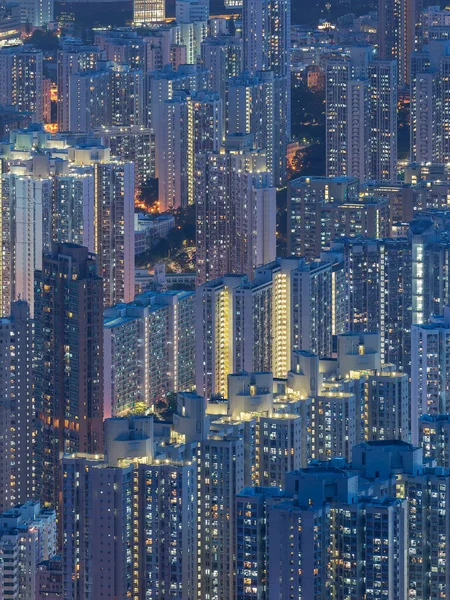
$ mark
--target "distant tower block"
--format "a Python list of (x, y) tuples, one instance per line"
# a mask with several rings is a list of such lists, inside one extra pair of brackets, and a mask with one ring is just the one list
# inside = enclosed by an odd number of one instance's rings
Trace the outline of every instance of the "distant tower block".
[(134, 24), (138, 25), (154, 23), (158, 23), (165, 20), (165, 0), (134, 0)]

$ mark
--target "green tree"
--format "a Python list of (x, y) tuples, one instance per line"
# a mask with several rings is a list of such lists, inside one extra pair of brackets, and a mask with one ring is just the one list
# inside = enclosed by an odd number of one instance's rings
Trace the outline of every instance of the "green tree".
[(30, 44), (43, 51), (48, 52), (56, 51), (59, 47), (59, 40), (58, 36), (54, 33), (50, 31), (46, 31), (38, 29), (33, 32), (34, 33), (23, 42), (26, 44)]

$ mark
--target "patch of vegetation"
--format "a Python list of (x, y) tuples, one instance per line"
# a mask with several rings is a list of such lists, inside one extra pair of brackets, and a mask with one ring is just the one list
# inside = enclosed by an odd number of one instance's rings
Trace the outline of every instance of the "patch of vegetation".
[[(377, 0), (317, 0), (313, 2), (305, 2), (298, 0), (293, 0), (291, 4), (291, 19), (293, 24), (305, 24), (316, 25), (320, 19), (329, 19), (334, 20), (350, 11), (357, 16), (364, 14), (377, 8)], [(211, 0), (211, 14), (222, 14), (227, 12), (224, 6), (224, 0)], [(167, 9), (168, 16), (175, 14), (174, 0), (167, 0)]]
[(173, 392), (169, 392), (166, 396), (165, 400), (157, 402), (155, 405), (155, 414), (156, 420), (161, 421), (172, 421), (173, 415), (177, 409), (177, 394)]
[(325, 96), (324, 91), (314, 91), (308, 88), (305, 81), (293, 78), (291, 100), (291, 122), (292, 138), (302, 143), (310, 144), (313, 143), (321, 143), (325, 141)]
[(150, 250), (137, 256), (135, 262), (138, 268), (152, 268), (156, 262), (162, 262), (166, 263), (168, 272), (184, 272), (193, 270), (196, 232), (195, 221), (195, 206), (190, 206), (185, 209), (178, 209), (172, 212), (175, 218), (175, 226), (169, 233), (167, 239), (160, 239), (157, 245)]
[(149, 209), (153, 208), (156, 204), (158, 200), (158, 179), (149, 178), (141, 188), (140, 191), (140, 198), (146, 205)]
[(59, 47), (59, 38), (54, 32), (37, 29), (32, 34), (32, 35), (24, 40), (24, 44), (30, 44), (41, 50), (45, 52), (51, 52), (56, 51)]
[(318, 143), (313, 144), (297, 152), (294, 162), (294, 169), (291, 175), (291, 179), (303, 176), (324, 176), (326, 168), (325, 163), (325, 142)]
[(309, 144), (304, 148), (298, 151), (295, 158), (291, 178), (307, 175), (324, 175), (326, 170), (325, 159), (325, 96), (324, 91), (314, 91), (308, 88), (304, 80), (293, 79), (291, 107), (291, 118), (292, 138), (303, 144)]
[(314, 2), (292, 2), (292, 23), (297, 24), (303, 24), (316, 25), (321, 18), (333, 21), (351, 11), (356, 17), (377, 9), (377, 0), (339, 0), (335, 1), (329, 0), (317, 0)]

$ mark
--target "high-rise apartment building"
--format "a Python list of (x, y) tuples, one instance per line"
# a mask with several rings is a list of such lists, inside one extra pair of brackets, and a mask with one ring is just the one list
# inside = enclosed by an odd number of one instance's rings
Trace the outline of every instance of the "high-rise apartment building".
[(1, 158), (0, 160), (0, 203), (1, 207), (0, 214), (0, 231), (2, 250), (0, 254), (0, 317), (6, 317), (9, 315), (10, 305), (12, 297), (13, 285), (13, 259), (12, 248), (11, 225), (11, 220), (13, 209), (10, 194), (5, 191), (9, 189), (9, 180), (4, 178), (4, 170), (6, 166)]
[[(365, 535), (366, 541), (364, 545), (363, 558), (366, 566), (365, 577), (366, 598), (377, 598), (380, 588), (387, 589), (389, 594), (395, 597), (402, 597), (405, 593), (407, 578), (407, 569), (404, 563), (406, 555), (405, 548), (405, 541), (407, 534), (407, 501), (399, 498), (394, 499), (385, 498), (373, 500), (363, 507), (365, 519)], [(344, 574), (343, 581), (347, 579)]]
[(176, 19), (177, 23), (192, 23), (198, 21), (208, 21), (209, 17), (209, 0), (176, 0)]
[(234, 77), (238, 77), (242, 73), (243, 45), (242, 39), (226, 35), (215, 37), (209, 37), (203, 40), (201, 44), (201, 66), (208, 71), (208, 89), (212, 91), (218, 92), (225, 106), (225, 96), (227, 85), (227, 80)]
[(208, 34), (208, 26), (207, 21), (198, 21), (189, 23), (178, 23), (170, 29), (171, 37), (171, 42), (170, 49), (172, 66), (176, 69), (182, 65), (196, 65), (201, 55), (201, 44)]
[(134, 69), (126, 65), (117, 65), (110, 70), (110, 83), (111, 105), (110, 123), (102, 123), (102, 125), (123, 126), (142, 126), (144, 123), (144, 78), (142, 70)]
[(358, 69), (354, 68), (350, 57), (346, 56), (330, 57), (326, 64), (326, 173), (327, 177), (354, 176), (362, 180), (367, 178), (369, 165), (367, 159), (368, 154), (369, 112), (368, 98), (369, 94), (366, 69)]
[(439, 86), (436, 72), (432, 72), (429, 60), (419, 60), (425, 58), (424, 53), (416, 54), (411, 57), (411, 123), (410, 138), (411, 159), (417, 161), (429, 161), (438, 158), (440, 147), (432, 143), (438, 139), (437, 132), (437, 119), (434, 113), (433, 108), (436, 104)]
[(37, 565), (36, 582), (36, 600), (62, 600), (64, 596), (63, 585), (63, 574), (61, 557), (59, 554), (58, 556), (42, 561)]
[(331, 355), (332, 347), (331, 330), (332, 269), (330, 264), (318, 261), (314, 261), (300, 266), (291, 273), (290, 323), (291, 337), (291, 350), (308, 350), (317, 354), (322, 357)]
[(403, 472), (398, 478), (396, 488), (397, 497), (404, 497), (408, 499), (408, 510), (407, 515), (409, 526), (406, 549), (408, 558), (408, 595), (415, 594), (419, 597), (430, 597), (448, 594), (450, 582), (445, 565), (450, 553), (448, 542), (449, 531), (447, 517), (447, 508), (450, 496), (449, 481), (449, 472), (440, 468), (421, 469), (415, 472), (410, 468), (404, 467)]
[(334, 364), (327, 358), (320, 360), (317, 354), (306, 351), (292, 351), (292, 367), (288, 374), (287, 385), (287, 401), (281, 397), (274, 400), (274, 410), (299, 414), (302, 418), (302, 466), (306, 466), (311, 460), (329, 460), (339, 456), (351, 463), (353, 447), (365, 440), (399, 440), (408, 441), (410, 437), (410, 398), (408, 377), (406, 373), (396, 372), (392, 365), (380, 365), (380, 335), (376, 333), (350, 333), (337, 335), (337, 360)]
[(420, 182), (427, 182), (433, 183), (445, 182), (449, 180), (449, 174), (447, 165), (440, 163), (420, 162), (414, 161), (407, 164), (405, 171), (405, 183), (414, 185)]
[[(170, 60), (170, 54), (167, 48), (167, 59), (165, 45), (161, 42), (162, 46), (158, 48), (158, 56), (160, 55), (161, 63), (158, 67), (159, 70), (149, 72), (148, 77), (148, 107), (147, 124), (153, 131), (155, 135), (155, 148), (160, 147), (165, 143), (165, 133), (162, 124), (166, 110), (166, 101), (171, 100), (176, 92), (183, 90), (187, 93), (191, 94), (208, 89), (208, 73), (205, 69), (201, 69), (194, 65), (180, 65), (177, 71), (173, 70), (172, 66), (166, 66)], [(161, 158), (160, 154), (156, 152), (156, 174), (158, 177), (159, 169), (163, 169), (163, 164), (158, 164)], [(155, 56), (155, 60), (159, 57)]]
[[(357, 476), (329, 465), (313, 467), (292, 473), (287, 476), (286, 492), (295, 498), (274, 504), (268, 508), (268, 583), (269, 597), (293, 594), (299, 598), (339, 597), (339, 592), (344, 588), (356, 597), (366, 593), (369, 598), (376, 598), (378, 588), (388, 589), (390, 594), (402, 596), (405, 592), (407, 567), (404, 546), (407, 528), (406, 501), (389, 497), (358, 499), (355, 487)], [(363, 564), (367, 565), (363, 579), (360, 570)], [(381, 569), (375, 567), (381, 562)]]
[(444, 310), (444, 317), (428, 324), (413, 325), (411, 333), (411, 407), (412, 411), (411, 422), (414, 443), (418, 442), (417, 434), (418, 420), (422, 414), (438, 415), (449, 413), (449, 376), (450, 360), (449, 349), (450, 333), (449, 310), (448, 306)]
[(22, 23), (34, 27), (42, 27), (47, 25), (54, 21), (54, 0), (21, 0), (20, 4), (21, 20)]
[[(145, 576), (145, 555), (138, 523), (138, 503), (144, 501), (136, 466), (139, 462), (143, 466), (153, 459), (153, 421), (151, 417), (135, 417), (131, 419), (106, 419), (105, 424), (105, 456), (101, 453), (94, 455), (79, 453), (64, 457), (62, 467), (64, 473), (62, 493), (63, 503), (63, 527), (64, 533), (63, 550), (64, 592), (66, 598), (92, 600), (103, 595), (142, 598), (142, 588)], [(97, 569), (94, 562), (97, 556), (103, 556), (102, 569)]]
[(94, 43), (100, 50), (104, 51), (104, 58), (108, 61), (112, 61), (117, 64), (122, 65), (127, 65), (133, 69), (145, 70), (146, 60), (146, 52), (147, 44), (143, 37), (139, 35), (137, 30), (118, 28), (120, 29), (108, 28), (109, 29), (97, 30), (94, 31)]
[(322, 223), (320, 212), (322, 207), (326, 210), (327, 206), (344, 206), (348, 203), (353, 204), (357, 203), (359, 192), (359, 182), (357, 178), (351, 177), (302, 177), (289, 182), (288, 189), (288, 253), (294, 255), (303, 256), (309, 259), (313, 259), (320, 255), (321, 250), (332, 239), (333, 229), (326, 222)]
[(144, 122), (144, 96), (143, 71), (119, 64), (98, 70), (89, 70), (71, 74), (69, 84), (69, 94), (71, 98), (69, 113), (69, 128), (75, 132), (88, 132), (95, 128), (103, 126), (142, 126)]
[(11, 388), (12, 384), (12, 371), (10, 345), (10, 321), (3, 317), (0, 321), (0, 347), (3, 359), (1, 365), (0, 396), (0, 421), (2, 432), (0, 436), (0, 483), (2, 491), (0, 497), (0, 509), (3, 510), (13, 506), (13, 495), (11, 466), (12, 460), (12, 441), (11, 437), (12, 421), (12, 392)]
[(422, 448), (423, 452), (424, 460), (429, 460), (436, 461), (437, 466), (448, 468), (450, 467), (450, 417), (446, 414), (435, 415), (431, 414), (423, 414), (419, 419), (419, 444)]
[(343, 457), (347, 460), (351, 460), (352, 447), (360, 440), (359, 424), (360, 418), (360, 404), (355, 394), (345, 391), (340, 386), (335, 392), (325, 388), (319, 391), (317, 395), (313, 395), (305, 404), (304, 410), (308, 411), (311, 434), (310, 447), (310, 458), (317, 460), (326, 460), (336, 456)]
[[(148, 92), (149, 96), (148, 119), (148, 125), (153, 128), (156, 134), (160, 133), (157, 129), (159, 122), (162, 117), (165, 102), (173, 97), (174, 92), (182, 90), (189, 91), (194, 93), (208, 88), (207, 83), (207, 72), (192, 65), (181, 65), (176, 72), (171, 66), (162, 65), (156, 70), (150, 71), (148, 75)], [(171, 57), (168, 49), (167, 60)], [(164, 55), (161, 60), (166, 60)]]
[(173, 596), (193, 600), (197, 599), (197, 581), (203, 579), (205, 571), (198, 569), (198, 541), (199, 533), (197, 521), (197, 468), (194, 463), (156, 460), (153, 464), (139, 466), (139, 473), (142, 483), (142, 498), (138, 498), (143, 510), (143, 514), (145, 549), (144, 554), (145, 582), (144, 586), (145, 597), (154, 598)]
[(264, 157), (256, 154), (204, 153), (197, 155), (195, 164), (196, 232), (196, 257), (197, 283), (201, 284), (229, 273), (243, 273), (252, 278), (255, 268), (276, 259), (276, 203), (275, 190), (271, 185), (271, 177), (265, 168)]
[(69, 85), (69, 96), (72, 100), (69, 105), (69, 130), (77, 132), (88, 132), (92, 129), (100, 126), (104, 123), (110, 124), (110, 103), (112, 96), (110, 86), (110, 73), (106, 70), (96, 70), (77, 73), (71, 75)]
[(243, 74), (228, 81), (226, 87), (226, 135), (248, 135), (252, 136), (252, 147), (256, 150), (265, 152), (267, 169), (275, 179), (274, 167), (275, 137), (279, 133), (274, 130), (274, 81), (273, 72), (257, 71), (254, 77)]
[(415, 178), (417, 184), (417, 178), (420, 177), (428, 178), (428, 174), (435, 171), (433, 168), (421, 167), (412, 163), (405, 170), (405, 184), (384, 182), (368, 181), (364, 182), (360, 188), (360, 197), (365, 196), (372, 196), (378, 198), (386, 198), (389, 202), (391, 231), (394, 223), (405, 223), (411, 221), (413, 217), (412, 202), (412, 193), (415, 188), (406, 184), (412, 183)]
[(290, 0), (276, 0), (272, 2), (265, 0), (244, 0), (243, 8), (244, 70), (253, 76), (259, 71), (273, 71), (274, 103), (273, 108), (274, 154), (273, 166), (274, 178), (274, 183), (277, 187), (284, 182), (286, 177), (286, 147), (291, 135), (290, 112), (290, 23), (291, 11)]
[(397, 105), (396, 66), (395, 61), (370, 60), (370, 46), (352, 49), (347, 55), (329, 57), (326, 63), (326, 173), (328, 177), (355, 176), (361, 180), (372, 179), (379, 181), (397, 181)]
[(140, 406), (151, 407), (157, 402), (163, 401), (168, 393), (191, 390), (194, 386), (195, 358), (195, 296), (193, 292), (168, 291), (163, 293), (145, 293), (136, 297), (134, 302), (127, 304), (120, 304), (106, 309), (104, 317), (104, 363), (105, 415), (110, 416), (120, 416), (135, 412)]
[(309, 467), (287, 474), (283, 491), (276, 488), (245, 488), (237, 497), (237, 581), (239, 598), (258, 598), (287, 597), (294, 594), (296, 598), (341, 598), (343, 589), (350, 597), (376, 598), (383, 589), (387, 596), (404, 597), (417, 592), (422, 597), (433, 597), (437, 590), (444, 591), (449, 587), (443, 561), (448, 554), (446, 513), (449, 473), (442, 469), (427, 468), (422, 464), (421, 450), (403, 442), (366, 442), (354, 447), (352, 466), (339, 459), (312, 463)]
[(103, 321), (102, 317), (103, 299), (103, 283), (97, 272), (97, 261), (87, 248), (71, 244), (54, 244), (51, 253), (44, 255), (42, 271), (36, 273), (37, 286), (36, 327), (37, 334), (36, 342), (42, 350), (42, 357), (37, 366), (36, 389), (37, 430), (36, 455), (36, 483), (39, 498), (54, 507), (60, 509), (61, 476), (60, 458), (63, 453), (82, 452), (101, 452), (103, 445)]
[(137, 410), (141, 403), (146, 406), (145, 389), (143, 381), (143, 357), (141, 353), (141, 343), (143, 335), (141, 323), (140, 311), (127, 310), (127, 305), (118, 305), (106, 309), (104, 321), (104, 414), (106, 418), (114, 416), (124, 416)]
[(70, 91), (71, 77), (75, 74), (95, 70), (103, 55), (102, 51), (96, 46), (87, 46), (80, 43), (71, 43), (64, 43), (57, 54), (57, 78), (58, 92), (57, 117), (58, 131), (70, 131), (70, 115), (71, 105), (75, 100)]
[(2, 597), (6, 600), (15, 600), (19, 598), (37, 598), (36, 575), (38, 564), (55, 556), (57, 551), (56, 528), (56, 515), (54, 509), (42, 508), (39, 502), (30, 500), (22, 504), (0, 513), (0, 560), (3, 566)]
[(118, 158), (124, 162), (134, 162), (136, 189), (142, 188), (150, 178), (155, 178), (155, 137), (153, 132), (147, 128), (135, 126), (112, 126), (99, 128), (96, 132), (102, 139), (102, 143), (110, 149), (111, 155)]
[(397, 66), (394, 60), (371, 60), (368, 66), (369, 89), (370, 99), (370, 128), (369, 147), (370, 155), (369, 176), (376, 181), (390, 181), (395, 182), (397, 178), (397, 94), (396, 90), (397, 72)]
[[(447, 302), (450, 280), (447, 274), (447, 267), (450, 256), (450, 246), (447, 240), (445, 221), (441, 223), (437, 213), (430, 215), (422, 219), (418, 218), (411, 222), (409, 227), (408, 236), (411, 242), (412, 261), (412, 324), (419, 324), (426, 323), (434, 315), (442, 315)], [(437, 265), (441, 272), (440, 278), (433, 276)]]
[(197, 21), (193, 23), (178, 23), (171, 31), (172, 42), (170, 46), (170, 61), (173, 68), (176, 69), (182, 65), (195, 65), (200, 57), (201, 50), (200, 49), (201, 44), (208, 34), (208, 30), (207, 21)]
[[(319, 256), (321, 250), (328, 247), (335, 241), (342, 237), (361, 238), (381, 238), (386, 237), (390, 234), (389, 219), (390, 208), (387, 198), (365, 196), (356, 201), (348, 201), (341, 205), (333, 203), (322, 203), (317, 206), (316, 237), (316, 248), (321, 248), (315, 256)], [(300, 226), (300, 231), (296, 230), (294, 234), (309, 237), (308, 225), (304, 224)], [(302, 207), (296, 206), (290, 217), (295, 219), (298, 215), (297, 210)]]
[(276, 377), (284, 378), (290, 368), (291, 349), (304, 349), (316, 351), (323, 356), (329, 356), (331, 352), (331, 310), (332, 268), (330, 263), (308, 262), (291, 256), (260, 267), (256, 270), (254, 279), (250, 282), (242, 275), (232, 275), (206, 283), (197, 288), (196, 328), (197, 334), (196, 359), (196, 391), (208, 398), (212, 395), (227, 393), (227, 374), (240, 371), (272, 371)]
[(2, 427), (2, 433), (0, 439), (0, 476), (1, 480), (0, 509), (5, 510), (11, 507), (25, 502), (34, 496), (35, 473), (34, 446), (35, 424), (35, 410), (32, 368), (34, 345), (34, 326), (30, 316), (28, 303), (21, 300), (12, 303), (9, 318), (0, 320), (0, 337), (2, 365), (0, 412)]
[(270, 506), (284, 500), (284, 492), (274, 487), (246, 487), (236, 496), (236, 593), (238, 598), (253, 600), (259, 598), (268, 600), (267, 573), (265, 566), (265, 561), (268, 549), (267, 524), (267, 513)]
[(230, 317), (233, 313), (233, 307), (232, 296), (234, 288), (239, 286), (243, 280), (238, 276), (214, 280), (197, 288), (196, 295), (196, 330), (199, 334), (196, 343), (196, 391), (207, 398), (214, 394), (226, 395), (227, 389), (227, 375), (236, 371), (233, 367), (232, 345), (228, 332)]
[(418, 181), (411, 190), (412, 202), (412, 207), (414, 215), (431, 211), (446, 210), (448, 205), (447, 201), (447, 197), (450, 190), (450, 185), (446, 178), (445, 174), (442, 174), (443, 179), (436, 181)]
[(263, 487), (284, 487), (285, 474), (302, 467), (302, 420), (299, 415), (279, 414), (274, 414), (270, 416), (262, 416), (257, 420), (256, 435), (256, 477), (257, 485)]
[(191, 96), (192, 112), (192, 123), (193, 145), (192, 152), (196, 155), (202, 152), (213, 152), (217, 151), (221, 143), (223, 134), (222, 119), (223, 121), (223, 104), (217, 92), (199, 92), (195, 95)]
[(15, 191), (16, 210), (15, 217), (15, 276), (14, 297), (19, 297), (29, 302), (32, 316), (34, 312), (34, 304), (33, 299), (34, 293), (33, 270), (42, 268), (42, 251), (49, 249), (49, 224), (52, 196), (52, 188), (50, 179), (44, 178), (25, 177), (16, 179), (14, 183)]
[(34, 122), (43, 122), (43, 52), (29, 45), (4, 47), (0, 51), (0, 104), (15, 106), (17, 111), (31, 113)]
[(70, 173), (53, 178), (54, 209), (52, 219), (52, 240), (62, 243), (67, 242), (85, 246), (91, 251), (94, 251), (94, 178), (92, 174), (75, 170)]
[[(297, 404), (287, 403), (284, 409), (301, 415), (303, 420), (302, 455), (303, 467), (311, 460), (321, 460), (339, 456), (351, 462), (353, 446), (367, 437), (367, 406), (368, 400), (367, 379), (369, 373), (376, 373), (380, 368), (380, 334), (355, 334), (351, 333), (337, 335), (337, 363), (332, 366), (327, 358), (318, 362), (318, 356), (308, 351), (293, 351), (292, 356), (292, 368), (288, 374), (288, 387), (294, 401), (297, 397)], [(328, 372), (326, 376), (321, 375), (323, 371)]]
[(287, 0), (277, 0), (273, 3), (269, 3), (265, 0), (249, 0), (243, 3), (244, 58), (244, 67), (250, 74), (254, 74), (258, 71), (267, 70), (273, 71), (275, 76), (285, 76), (289, 69), (290, 4)]
[(267, 341), (272, 339), (273, 333), (272, 317), (273, 299), (272, 278), (256, 278), (249, 282), (245, 281), (238, 287), (233, 290), (233, 302), (232, 329), (233, 372), (266, 372), (271, 370), (272, 358), (272, 348)]
[[(126, 287), (123, 280), (127, 275), (132, 280), (126, 284), (131, 290), (129, 298), (134, 296), (134, 195), (134, 180), (132, 164), (109, 161), (109, 154), (107, 149), (69, 147), (69, 162), (47, 157), (42, 153), (31, 155), (26, 166), (4, 173), (1, 178), (2, 210), (2, 315), (8, 316), (10, 301), (20, 297), (29, 303), (32, 317), (34, 313), (34, 270), (42, 270), (42, 253), (50, 250), (52, 241), (85, 245), (90, 251), (99, 250), (98, 224), (102, 214), (95, 215), (99, 206), (108, 211), (108, 219), (104, 219), (101, 229), (109, 243), (108, 260), (112, 259), (108, 268), (115, 268), (117, 257), (119, 273), (125, 271), (118, 286)], [(114, 235), (111, 240), (106, 225), (113, 220)], [(97, 180), (94, 174), (94, 163), (99, 160), (105, 162), (97, 170)], [(123, 293), (116, 298), (124, 299)]]
[[(312, 580), (316, 578), (325, 593), (328, 589), (326, 570), (329, 541), (328, 527), (329, 517), (329, 510), (325, 508), (302, 507), (293, 505), (289, 503), (280, 502), (269, 508), (269, 516), (267, 528), (269, 541), (268, 560), (268, 592), (267, 597), (285, 596), (291, 594), (300, 599), (318, 597), (319, 591), (315, 595)], [(293, 532), (287, 545), (287, 531)], [(290, 560), (283, 560), (282, 556), (288, 552)], [(301, 568), (299, 562), (304, 557)], [(312, 535), (313, 530), (317, 535)]]
[(97, 256), (99, 274), (103, 280), (104, 292), (103, 296), (105, 308), (121, 302), (130, 302), (134, 297), (134, 164), (117, 161), (110, 161), (94, 164), (94, 251)]
[(353, 331), (339, 335), (337, 339), (337, 353), (338, 357), (337, 366), (337, 370), (340, 375), (346, 377), (350, 375), (352, 371), (365, 371), (373, 372), (381, 369), (380, 334), (375, 332), (369, 332), (359, 333)]
[(216, 92), (201, 92), (191, 95), (183, 91), (179, 91), (174, 94), (171, 100), (165, 101), (162, 116), (162, 120), (159, 124), (162, 135), (157, 136), (157, 160), (159, 180), (159, 193), (160, 209), (164, 211), (170, 208), (185, 207), (194, 203), (194, 181), (195, 155), (202, 152), (218, 152), (222, 139), (222, 102)]
[(398, 440), (409, 441), (410, 435), (410, 417), (409, 384), (407, 374), (384, 370), (368, 376), (366, 387), (366, 404), (365, 409), (366, 413), (365, 420), (367, 428), (366, 439), (371, 440)]
[(4, 250), (2, 260), (4, 267), (2, 271), (3, 307), (3, 315), (8, 316), (9, 302), (18, 298), (25, 300), (29, 303), (32, 317), (34, 313), (34, 270), (42, 268), (42, 252), (50, 247), (52, 235), (52, 216), (53, 186), (51, 178), (46, 175), (42, 176), (29, 174), (19, 175), (7, 173), (2, 176), (2, 186), (1, 186), (3, 206), (2, 223), (2, 240)]
[(172, 37), (169, 30), (159, 28), (154, 30), (149, 30), (149, 33), (147, 37), (147, 68), (154, 76), (157, 72), (157, 70), (162, 69), (171, 62), (171, 45)]
[(165, 4), (164, 0), (134, 0), (133, 9), (134, 7), (134, 15), (133, 19), (134, 25), (145, 25), (164, 22), (165, 18)]
[(347, 238), (332, 245), (336, 251), (340, 244), (345, 263), (348, 329), (352, 331), (380, 332), (383, 362), (395, 364), (403, 370), (409, 371), (410, 358), (410, 342), (412, 291), (412, 257), (411, 242), (406, 239), (365, 240)]
[[(337, 157), (339, 149), (332, 145), (340, 135), (341, 141), (345, 141), (347, 153), (345, 158), (345, 148), (341, 149), (342, 158), (346, 159), (345, 172), (362, 180), (368, 177), (371, 169), (370, 132), (370, 87), (367, 79), (348, 80), (345, 90), (345, 83), (339, 84), (340, 79), (347, 76), (347, 71), (343, 64), (336, 63), (329, 69), (330, 79), (327, 79), (327, 92), (332, 91), (333, 97), (327, 95), (327, 101), (334, 102), (344, 99), (346, 94), (346, 107), (335, 105), (334, 117), (343, 117), (342, 123), (334, 119), (332, 125), (335, 136), (332, 143), (330, 135), (330, 154), (329, 158), (330, 170), (332, 169), (333, 159)], [(330, 85), (332, 80), (331, 75), (337, 79), (332, 83), (338, 86)], [(332, 116), (327, 112), (327, 117)]]
[(230, 600), (234, 599), (235, 545), (235, 517), (236, 513), (235, 496), (244, 486), (244, 442), (242, 438), (224, 435), (211, 435), (209, 439), (202, 442), (200, 451), (199, 464), (200, 481), (198, 522), (200, 530), (197, 561), (199, 578), (198, 595), (203, 598), (211, 600), (218, 598)]
[[(73, 455), (63, 458), (64, 480), (64, 527), (65, 535), (63, 551), (65, 597), (72, 599), (93, 600), (104, 595), (128, 596), (141, 600), (168, 595), (193, 600), (197, 599), (197, 468), (196, 463), (153, 459), (153, 417), (110, 418), (105, 421), (105, 456)], [(97, 556), (105, 557), (101, 569), (97, 569), (95, 562)]]
[[(134, 538), (132, 509), (133, 505), (133, 466), (127, 463), (122, 466), (105, 464), (94, 456), (74, 454), (63, 458), (62, 467), (64, 473), (62, 490), (64, 543), (63, 548), (64, 578), (64, 596), (72, 600), (91, 599), (109, 595), (118, 595), (125, 597), (131, 594), (137, 583), (133, 578), (133, 552)], [(102, 566), (99, 570), (93, 562), (95, 556), (102, 556)]]
[(423, 4), (421, 0), (378, 0), (378, 17), (379, 21), (378, 32), (378, 53), (381, 60), (395, 60), (397, 64), (397, 76), (398, 86), (403, 87), (410, 84), (410, 59), (411, 53), (418, 49), (422, 41), (420, 35), (420, 26), (422, 19), (422, 12)]
[(447, 163), (450, 155), (450, 147), (447, 123), (449, 108), (447, 99), (448, 95), (448, 74), (450, 66), (450, 45), (444, 36), (441, 40), (431, 40), (426, 48), (423, 48), (421, 52), (415, 52), (411, 57), (411, 159), (415, 161), (442, 163)]
[[(343, 586), (356, 597), (363, 595), (373, 598), (377, 596), (376, 590), (381, 588), (398, 597), (416, 594), (421, 597), (432, 597), (439, 591), (445, 594), (448, 587), (448, 579), (443, 562), (448, 554), (446, 508), (448, 497), (449, 472), (445, 469), (427, 467), (422, 460), (422, 450), (401, 441), (374, 441), (354, 447), (351, 467), (339, 460), (323, 462), (286, 475), (285, 500), (268, 506), (268, 549), (265, 560), (261, 557), (262, 567), (268, 566), (268, 590), (291, 590), (289, 586), (300, 586), (300, 594), (308, 592), (305, 597), (318, 597), (325, 593), (326, 597), (337, 598)], [(305, 578), (305, 574), (317, 568), (320, 574), (325, 567), (323, 577)], [(294, 563), (293, 569), (291, 562), (282, 560), (287, 548)], [(306, 538), (300, 548), (297, 544), (297, 535)], [(301, 560), (301, 569), (296, 569), (296, 560)], [(374, 478), (378, 480), (378, 485), (373, 489)], [(371, 490), (371, 497), (367, 496), (365, 490)], [(310, 552), (314, 543), (316, 553)], [(380, 568), (373, 567), (381, 562)]]

